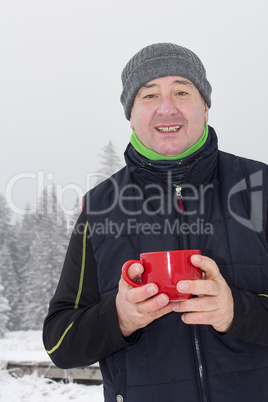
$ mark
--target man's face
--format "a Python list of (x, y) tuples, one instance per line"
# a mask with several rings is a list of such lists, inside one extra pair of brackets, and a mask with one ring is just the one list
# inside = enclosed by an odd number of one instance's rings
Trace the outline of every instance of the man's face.
[(208, 108), (195, 85), (187, 79), (179, 76), (167, 76), (150, 81), (140, 88), (135, 98), (130, 116), (131, 128), (135, 130), (138, 138), (146, 147), (162, 155), (169, 156), (175, 156), (182, 153), (198, 141), (203, 132), (205, 123), (208, 121)]

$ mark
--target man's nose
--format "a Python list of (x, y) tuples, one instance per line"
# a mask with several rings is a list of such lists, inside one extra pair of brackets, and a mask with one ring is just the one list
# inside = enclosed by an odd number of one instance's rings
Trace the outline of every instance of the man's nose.
[(166, 96), (161, 98), (160, 103), (158, 109), (158, 113), (161, 115), (173, 115), (177, 113), (177, 111), (178, 111), (173, 99), (169, 96)]

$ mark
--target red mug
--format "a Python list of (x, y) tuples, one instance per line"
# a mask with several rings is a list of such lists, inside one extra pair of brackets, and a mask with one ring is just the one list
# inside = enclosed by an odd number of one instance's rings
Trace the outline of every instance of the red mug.
[[(140, 260), (128, 260), (123, 266), (122, 271), (122, 275), (125, 281), (130, 285), (134, 287), (138, 287), (150, 283), (155, 283), (159, 289), (158, 295), (160, 293), (166, 293), (171, 301), (177, 301), (191, 298), (193, 294), (186, 294), (178, 292), (176, 288), (177, 283), (182, 280), (193, 280), (202, 279), (202, 272), (200, 268), (194, 266), (190, 261), (190, 257), (195, 254), (201, 254), (201, 250), (176, 250), (172, 251), (167, 251), (143, 253), (140, 256)], [(143, 265), (144, 269), (142, 276), (142, 282), (136, 282), (130, 279), (128, 275), (128, 268), (135, 263), (139, 263)]]

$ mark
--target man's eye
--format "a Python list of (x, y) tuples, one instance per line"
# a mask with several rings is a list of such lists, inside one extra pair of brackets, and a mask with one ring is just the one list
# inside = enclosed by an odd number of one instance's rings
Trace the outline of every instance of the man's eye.
[(179, 91), (177, 94), (180, 96), (184, 96), (188, 94), (187, 93), (183, 91)]
[(149, 95), (145, 95), (144, 98), (149, 99), (151, 99), (155, 97), (155, 95), (153, 94), (147, 94)]

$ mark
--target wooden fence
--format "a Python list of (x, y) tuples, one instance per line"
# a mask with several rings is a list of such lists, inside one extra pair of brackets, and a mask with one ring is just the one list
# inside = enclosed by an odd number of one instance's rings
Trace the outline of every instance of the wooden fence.
[(12, 376), (20, 377), (31, 374), (36, 373), (40, 376), (56, 381), (73, 382), (97, 385), (102, 383), (102, 378), (99, 366), (95, 365), (85, 367), (68, 369), (61, 369), (49, 362), (23, 362), (9, 361), (6, 366), (7, 369)]

